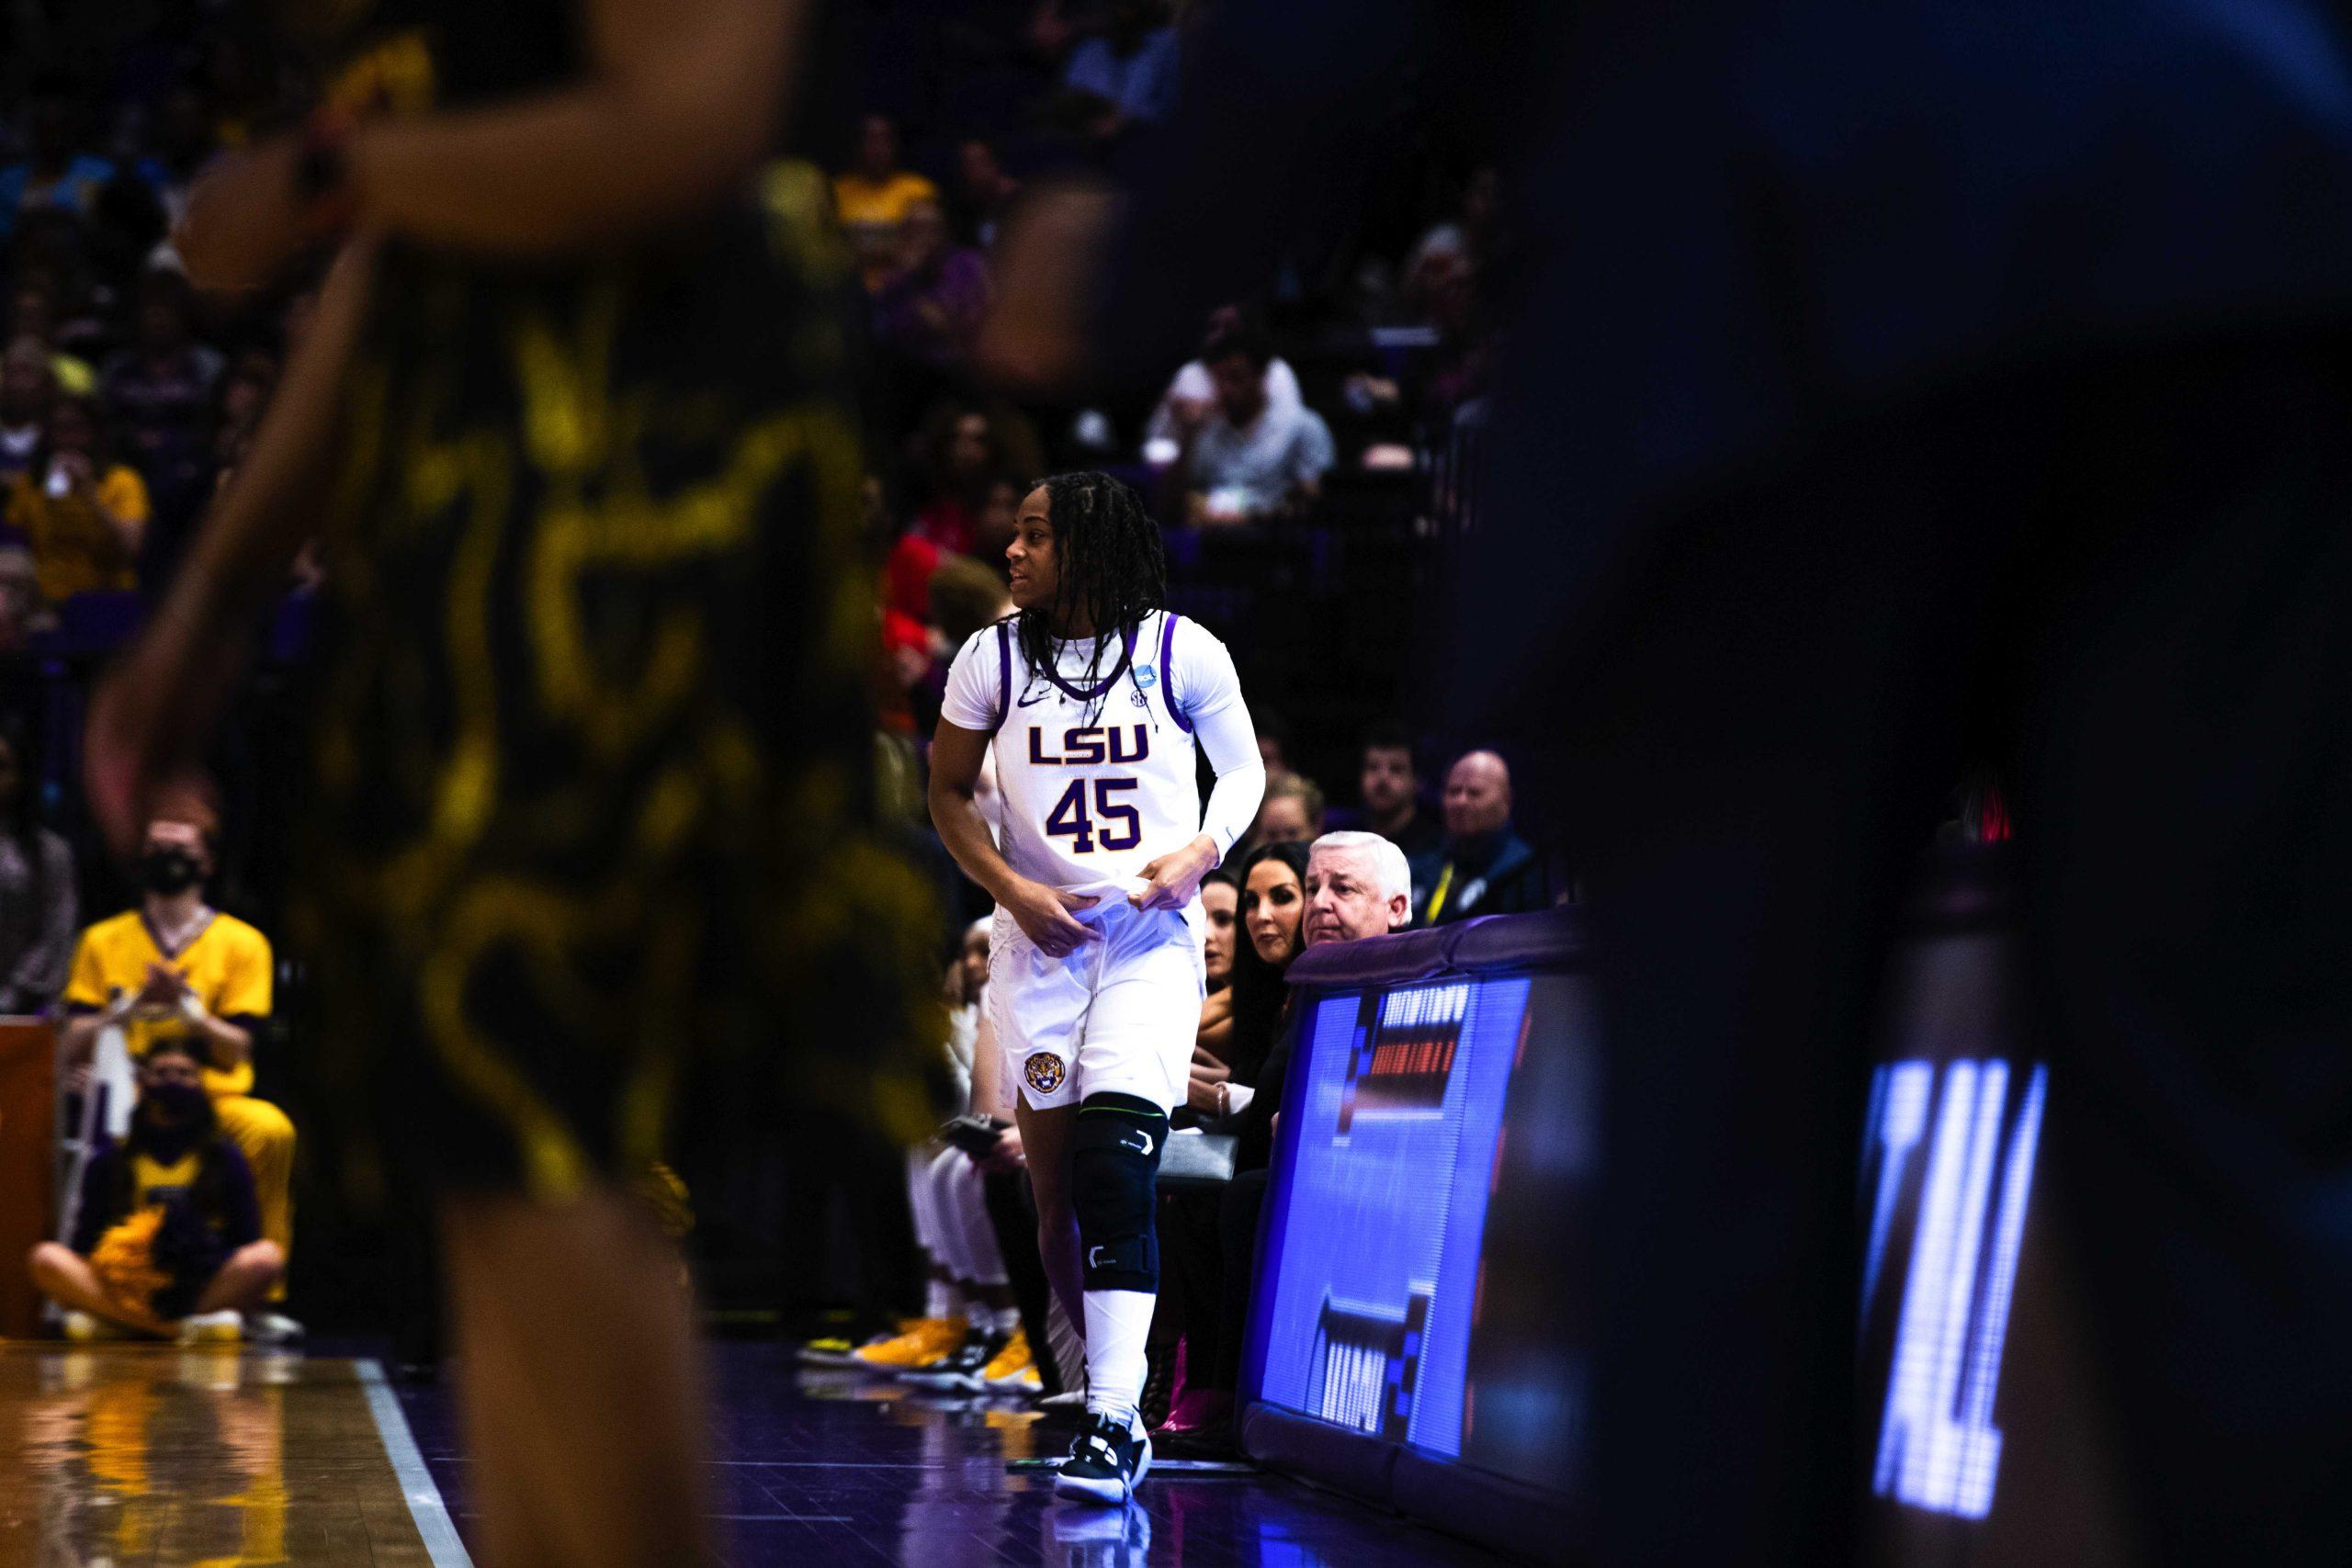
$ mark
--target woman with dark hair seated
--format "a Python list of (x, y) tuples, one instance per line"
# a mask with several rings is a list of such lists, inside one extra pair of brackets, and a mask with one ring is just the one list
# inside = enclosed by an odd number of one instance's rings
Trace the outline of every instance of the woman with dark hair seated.
[[(1238, 919), (1243, 939), (1235, 942), (1224, 1060), (1196, 1051), (1187, 1101), (1207, 1131), (1227, 1130), (1245, 1110), (1287, 1013), (1287, 968), (1302, 948), (1307, 844), (1286, 842), (1264, 846), (1245, 861), (1237, 877), (1241, 888)], [(1220, 1235), (1221, 1190), (1172, 1193), (1163, 1200), (1160, 1229), (1163, 1299), (1177, 1313), (1184, 1337), (1184, 1382), (1160, 1431), (1170, 1436), (1218, 1433), (1229, 1420), (1240, 1346), (1229, 1343), (1225, 1301), (1228, 1284)]]
[(44, 1241), (29, 1256), (30, 1274), (40, 1290), (64, 1308), (67, 1336), (80, 1340), (133, 1333), (190, 1341), (238, 1339), (243, 1311), (259, 1309), (283, 1269), (283, 1255), (262, 1236), (254, 1180), (243, 1155), (220, 1131), (192, 1043), (176, 1037), (154, 1044), (139, 1068), (140, 1094), (126, 1141), (104, 1145), (86, 1169), (72, 1245)]

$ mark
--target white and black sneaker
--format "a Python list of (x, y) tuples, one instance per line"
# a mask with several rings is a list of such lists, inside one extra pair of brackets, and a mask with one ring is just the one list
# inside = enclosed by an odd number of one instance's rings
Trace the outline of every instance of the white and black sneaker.
[(942, 1360), (925, 1368), (907, 1370), (897, 1374), (899, 1381), (910, 1385), (942, 1392), (965, 1391), (978, 1393), (987, 1390), (982, 1373), (1006, 1344), (1010, 1336), (977, 1329), (969, 1334), (964, 1343)]
[(1059, 1495), (1114, 1506), (1127, 1502), (1150, 1470), (1151, 1445), (1148, 1435), (1132, 1420), (1125, 1424), (1108, 1414), (1092, 1414), (1080, 1431), (1069, 1457), (1057, 1474), (1055, 1489)]

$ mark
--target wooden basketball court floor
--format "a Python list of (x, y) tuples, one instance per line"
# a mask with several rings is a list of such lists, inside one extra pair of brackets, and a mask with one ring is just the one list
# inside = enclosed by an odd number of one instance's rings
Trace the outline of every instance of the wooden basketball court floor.
[(213, 1347), (0, 1345), (0, 1568), (224, 1568), (232, 1563), (337, 1564), (361, 1568), (450, 1568), (469, 1562), (390, 1390), (375, 1363)]
[[(469, 1568), (469, 1466), (446, 1379), (390, 1386), (358, 1340), (355, 1357), (219, 1348), (0, 1342), (0, 1568)], [(707, 1445), (714, 1568), (1474, 1568), (1493, 1557), (1352, 1501), (1269, 1474), (1187, 1474), (1178, 1464), (1156, 1469), (1134, 1507), (1114, 1511), (1057, 1500), (1049, 1476), (1016, 1466), (1060, 1452), (1071, 1429), (1001, 1401), (927, 1393), (889, 1380), (798, 1366), (788, 1343), (712, 1342), (714, 1410)]]

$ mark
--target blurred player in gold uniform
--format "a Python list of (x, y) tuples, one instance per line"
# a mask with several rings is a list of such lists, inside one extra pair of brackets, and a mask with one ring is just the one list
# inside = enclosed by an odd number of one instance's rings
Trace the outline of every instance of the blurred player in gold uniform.
[(195, 192), (177, 243), (201, 287), (265, 287), (335, 244), (317, 310), (261, 432), (148, 634), (94, 708), (88, 754), (94, 808), (121, 843), (147, 795), (195, 754), (227, 655), (319, 526), (329, 600), (299, 942), (315, 949), (334, 1055), (383, 1131), (345, 1155), (379, 1179), (424, 1179), (440, 1193), (457, 1347), (492, 1562), (638, 1563), (700, 1561), (701, 1408), (691, 1320), (670, 1245), (634, 1185), (681, 1119), (707, 1136), (715, 1105), (754, 1119), (781, 1094), (913, 1136), (930, 1119), (919, 1078), (934, 1004), (922, 981), (934, 929), (922, 885), (872, 833), (866, 683), (874, 601), (856, 566), (860, 471), (841, 292), (852, 282), (813, 171), (762, 170), (785, 105), (804, 6), (787, 0), (359, 0), (303, 21), (340, 71), (309, 128), (220, 165)]

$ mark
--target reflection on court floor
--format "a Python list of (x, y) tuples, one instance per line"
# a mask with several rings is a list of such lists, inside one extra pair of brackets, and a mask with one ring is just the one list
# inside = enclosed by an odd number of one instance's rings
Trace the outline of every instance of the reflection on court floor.
[[(465, 1562), (372, 1364), (210, 1348), (19, 1346), (0, 1350), (0, 1568), (227, 1568), (233, 1564), (359, 1564), (380, 1568), (447, 1568)], [(424, 1527), (440, 1527), (429, 1544), (409, 1499), (418, 1490)]]

